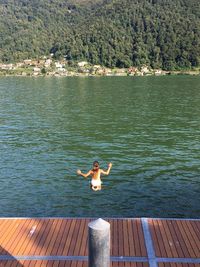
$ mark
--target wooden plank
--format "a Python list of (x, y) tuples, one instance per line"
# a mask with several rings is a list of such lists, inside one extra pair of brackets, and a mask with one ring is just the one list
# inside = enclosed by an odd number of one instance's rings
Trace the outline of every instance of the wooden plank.
[(21, 240), (20, 238), (23, 238), (24, 233), (23, 230), (25, 228), (30, 224), (30, 220), (26, 220), (25, 219), (21, 220), (15, 220), (16, 224), (13, 228), (9, 230), (10, 232), (7, 236), (5, 242), (3, 242), (1, 243), (4, 248), (5, 249), (10, 252), (11, 254), (14, 247), (14, 244), (18, 249), (18, 244), (20, 247), (21, 243), (19, 244), (17, 243), (22, 241)]
[(28, 243), (30, 243), (30, 237), (29, 239), (30, 232), (32, 228), (34, 225), (34, 221), (29, 219), (27, 219), (25, 223), (26, 224), (23, 224), (18, 235), (18, 236), (15, 237), (11, 247), (10, 248), (10, 252), (14, 255), (23, 255), (23, 252), (26, 248)]
[(60, 227), (58, 231), (58, 233), (54, 247), (52, 248), (51, 255), (60, 255), (62, 254), (59, 254), (59, 250), (62, 246), (62, 240), (64, 235), (65, 235), (68, 228), (69, 220), (61, 219), (61, 223)]
[(77, 241), (76, 239), (76, 244), (73, 255), (78, 256), (80, 255), (80, 252), (83, 238), (84, 230), (84, 229), (86, 226), (86, 221), (87, 220), (84, 219), (80, 220), (80, 225)]
[[(200, 232), (199, 235), (199, 239), (195, 232), (193, 228), (192, 223), (191, 221), (184, 221), (184, 223), (187, 227), (187, 230), (188, 228), (190, 234), (189, 234), (188, 238), (190, 241), (191, 247), (192, 247), (197, 258), (200, 258)], [(190, 236), (191, 234), (192, 239), (191, 241)]]
[(130, 247), (129, 242), (128, 229), (127, 220), (123, 220), (122, 222), (123, 236), (124, 249), (124, 253), (123, 256), (130, 256)]
[(142, 225), (141, 219), (137, 219), (137, 223), (139, 238), (141, 252), (140, 256), (144, 256), (143, 257), (147, 256), (147, 252), (145, 243), (143, 230)]
[(187, 238), (184, 240), (181, 230), (178, 225), (177, 222), (177, 220), (173, 220), (172, 223), (173, 227), (177, 237), (176, 246), (179, 247), (180, 247), (180, 250), (181, 248), (183, 254), (179, 257), (190, 258), (190, 253), (189, 255), (188, 249), (185, 242), (187, 239)]
[(189, 238), (187, 232), (189, 232), (189, 229), (185, 226), (183, 221), (177, 221), (176, 223), (178, 226), (180, 230), (180, 234), (183, 238), (186, 248), (188, 252), (187, 256), (188, 254), (189, 256), (187, 257), (192, 257), (192, 258), (194, 257), (195, 259), (196, 256), (192, 247), (191, 244), (190, 239), (193, 243), (192, 238), (192, 236), (190, 232), (189, 234)]
[[(11, 219), (1, 221), (0, 230), (4, 234), (0, 235), (2, 253), (6, 255), (23, 256), (36, 255), (51, 256), (55, 255), (66, 256), (87, 256), (88, 228), (89, 219), (56, 219)], [(200, 254), (200, 248), (199, 221), (169, 220), (155, 220), (149, 219), (148, 222), (154, 245), (156, 252), (156, 256), (161, 257), (187, 257), (197, 258)], [(109, 219), (111, 227), (112, 256), (127, 256), (146, 257), (146, 249), (144, 241), (144, 236), (140, 219)], [(49, 261), (29, 261), (28, 266), (33, 266), (37, 262), (36, 266), (51, 265), (59, 266), (57, 261)], [(74, 267), (84, 267), (85, 261), (74, 261), (70, 264)], [(127, 267), (133, 266), (131, 262), (126, 262), (114, 263), (115, 265)], [(13, 260), (5, 262), (9, 266), (20, 265), (20, 261)], [(137, 267), (144, 267), (144, 263), (136, 263)], [(30, 231), (36, 226), (34, 233), (30, 235)], [(177, 267), (175, 263), (170, 263), (170, 267)], [(3, 226), (9, 227), (4, 231)], [(188, 267), (196, 267), (194, 264)], [(66, 261), (68, 265), (70, 261)], [(157, 253), (159, 250), (159, 256)]]
[(136, 255), (135, 246), (133, 234), (133, 230), (131, 226), (131, 221), (129, 218), (127, 221), (127, 227), (129, 239), (130, 252), (130, 256), (134, 256)]
[[(85, 261), (68, 261), (60, 260), (62, 261), (46, 260), (23, 260), (19, 262), (16, 261), (0, 261), (0, 266), (9, 267), (19, 267), (18, 264), (19, 263), (20, 263), (20, 266), (29, 267), (47, 267), (45, 266), (52, 267), (69, 267), (87, 267), (87, 264), (89, 264)], [(111, 265), (115, 267), (148, 267), (148, 263), (144, 263), (138, 262), (140, 263), (132, 262), (127, 262), (128, 263), (123, 262), (112, 262)]]
[(42, 250), (42, 255), (47, 255), (47, 256), (51, 254), (49, 253), (52, 249), (52, 247), (54, 243), (54, 236), (55, 238), (57, 237), (57, 233), (55, 232), (56, 228), (57, 225), (59, 220), (58, 219), (54, 219), (50, 222), (52, 223), (50, 229), (49, 233), (47, 234), (43, 249)]
[(87, 221), (86, 219), (86, 224), (87, 226), (84, 232), (85, 237), (84, 238), (83, 240), (85, 241), (81, 244), (84, 246), (84, 256), (88, 256), (88, 225), (90, 221), (91, 223), (92, 219), (88, 219)]
[(40, 254), (45, 242), (46, 236), (49, 230), (51, 225), (51, 221), (47, 219), (44, 219), (44, 224), (43, 222), (42, 227), (38, 236), (38, 238), (35, 243), (34, 247), (32, 251), (33, 255), (40, 255)]
[(68, 235), (70, 228), (70, 227), (72, 220), (70, 219), (67, 220), (66, 219), (64, 224), (62, 224), (62, 227), (60, 231), (61, 231), (61, 236), (59, 236), (59, 240), (60, 240), (59, 246), (57, 246), (57, 252), (54, 254), (59, 255), (63, 255), (63, 249)]
[(142, 254), (141, 253), (139, 242), (139, 237), (137, 227), (137, 220), (135, 219), (133, 220), (132, 221), (132, 226), (133, 234), (133, 238), (135, 246), (135, 256), (139, 256), (138, 257)]
[[(64, 261), (59, 261), (59, 267), (67, 267), (71, 265), (64, 265), (67, 263)], [(70, 262), (67, 264), (71, 264), (71, 262)]]
[(158, 267), (171, 267), (171, 264), (169, 263), (158, 263)]
[(72, 261), (71, 264), (71, 266), (69, 267), (77, 267), (77, 262), (76, 261)]
[(80, 250), (80, 256), (84, 256), (87, 255), (87, 246), (86, 248), (87, 244), (88, 230), (88, 226), (89, 220), (87, 219), (85, 219), (85, 226), (83, 232), (81, 245)]
[(118, 235), (118, 224), (116, 219), (114, 219), (112, 223), (113, 227), (111, 228), (113, 229), (112, 232), (112, 239), (111, 237), (112, 243), (112, 249), (111, 254), (112, 256), (116, 256), (119, 255), (119, 251), (118, 248), (119, 250), (118, 242), (119, 244)]
[(48, 267), (55, 267), (55, 264), (56, 262), (58, 267), (59, 265), (59, 261), (54, 261), (50, 260), (52, 261), (49, 260), (47, 264)]
[(12, 222), (7, 226), (9, 227), (5, 229), (3, 233), (0, 237), (0, 243), (1, 245), (0, 254), (5, 254), (6, 246), (6, 245), (9, 241), (16, 229), (17, 229), (18, 225), (17, 220), (13, 219), (15, 220), (9, 220)]
[[(53, 267), (59, 267), (59, 261), (54, 261), (53, 263)], [(61, 219), (61, 221), (62, 221), (62, 220)]]
[[(165, 230), (166, 236), (168, 240), (168, 243), (171, 249), (171, 252), (173, 257), (177, 258), (179, 257), (176, 247), (174, 243), (173, 236), (173, 232), (171, 232), (170, 225), (167, 220), (162, 220), (162, 224)], [(167, 254), (165, 254), (162, 252), (161, 251), (162, 257), (167, 257)]]
[(184, 242), (184, 239), (183, 239), (179, 229), (180, 228), (176, 227), (176, 221), (174, 220), (168, 220), (167, 222), (169, 226), (170, 231), (171, 231), (173, 242), (174, 247), (175, 247), (178, 254), (178, 257), (182, 258), (186, 257), (190, 257)]
[(200, 220), (196, 221), (195, 222), (196, 226), (200, 232)]
[(33, 267), (37, 264), (36, 263), (35, 261), (30, 261), (30, 262), (28, 266), (29, 267)]
[(75, 227), (76, 223), (76, 219), (73, 219), (72, 218), (70, 227), (67, 238), (65, 241), (65, 245), (64, 243), (62, 255), (69, 255), (68, 251), (69, 252), (71, 242), (73, 238), (73, 234)]
[(124, 267), (131, 267), (131, 263), (129, 262), (125, 262), (124, 265)]
[[(25, 260), (23, 264), (23, 266), (28, 267), (29, 267), (29, 266), (31, 263), (31, 261), (29, 260)], [(39, 267), (40, 265), (39, 263), (37, 266)], [(36, 265), (36, 263), (34, 264)], [(38, 262), (37, 261), (37, 263), (38, 263)]]
[(197, 223), (194, 221), (190, 221), (191, 226), (192, 224), (193, 231), (194, 231), (197, 238), (197, 243), (199, 248), (200, 246), (200, 229), (198, 229), (197, 225), (198, 227), (198, 223)]
[(37, 250), (38, 252), (37, 251), (38, 254), (36, 255), (45, 255), (46, 250), (48, 247), (49, 240), (51, 239), (52, 232), (54, 227), (55, 221), (54, 219), (47, 219), (48, 223), (46, 228), (44, 229), (43, 230), (43, 235), (41, 239), (40, 246), (41, 247)]
[(170, 263), (170, 267), (176, 267), (176, 263)]
[(138, 262), (137, 264), (136, 262), (136, 267), (143, 267), (143, 263), (142, 262)]
[[(75, 261), (76, 264), (73, 266), (78, 267), (83, 267), (83, 263), (84, 265), (83, 261)], [(88, 262), (85, 263), (87, 263), (87, 267), (88, 267)], [(70, 267), (72, 267), (71, 265)]]
[(160, 246), (160, 252), (161, 250), (163, 254), (164, 253), (167, 257), (173, 257), (171, 250), (171, 248), (168, 241), (166, 232), (161, 220), (155, 220), (154, 222), (157, 235), (157, 240), (159, 248)]
[(12, 220), (8, 220), (4, 219), (2, 220), (0, 220), (0, 237), (2, 237), (2, 235), (3, 235), (5, 231), (9, 226), (12, 222)]
[[(22, 266), (27, 267), (31, 267), (35, 266), (37, 267), (41, 266), (56, 267), (69, 267), (67, 266), (74, 267), (86, 267), (88, 266), (88, 262), (86, 261), (77, 261), (51, 260), (23, 260), (21, 261), (0, 261), (0, 266), (6, 266), (13, 267), (17, 266), (18, 267)], [(136, 262), (111, 262), (111, 266), (116, 267), (147, 267), (149, 266), (148, 263)], [(165, 266), (160, 266), (160, 264), (159, 263), (159, 267), (167, 267)]]
[(158, 262), (158, 267), (198, 267), (200, 266), (197, 262), (196, 264), (194, 263), (195, 264), (191, 263), (166, 263), (160, 262), (159, 264)]
[(4, 262), (4, 266), (3, 264), (4, 267), (9, 267), (10, 266), (10, 262), (8, 261)]
[(31, 220), (25, 220), (25, 221), (22, 225), (22, 222), (20, 222), (18, 229), (14, 232), (12, 238), (10, 238), (9, 242), (6, 246), (9, 250), (9, 252), (13, 254), (17, 254), (17, 251), (19, 251), (21, 246), (23, 246), (25, 241), (27, 240), (27, 229), (31, 223)]
[(152, 219), (148, 219), (148, 224), (150, 232), (152, 238), (153, 246), (154, 246), (155, 254), (157, 257), (161, 257), (162, 255), (160, 251), (159, 243), (157, 237), (154, 224), (154, 220)]
[(118, 242), (119, 250), (119, 256), (123, 256), (124, 254), (124, 246), (123, 231), (123, 222), (120, 218), (118, 221), (118, 227), (119, 243)]
[(48, 265), (48, 261), (42, 260), (40, 266), (41, 267), (47, 267)]
[(163, 252), (164, 253), (166, 254), (166, 250), (164, 249), (162, 249), (162, 240), (160, 230), (158, 226), (159, 224), (157, 220), (153, 220), (153, 219), (151, 220), (152, 224), (152, 230), (154, 234), (152, 235), (153, 241), (153, 246), (155, 247), (154, 252), (155, 250), (155, 255), (159, 257), (161, 257)]
[[(33, 231), (33, 227), (35, 228), (39, 223), (40, 222), (38, 219), (37, 223), (35, 220), (31, 219), (27, 219), (30, 223), (25, 225), (21, 232), (22, 235), (23, 233), (23, 237), (20, 241), (20, 236), (18, 237), (19, 239), (17, 240), (16, 240), (18, 245), (16, 247), (14, 244), (14, 247), (12, 251), (13, 255), (24, 255), (23, 253), (26, 249), (28, 245), (32, 244), (32, 233), (30, 231), (34, 232)], [(28, 253), (27, 255), (29, 255)]]
[(1, 261), (0, 262), (0, 266), (3, 267), (5, 266), (7, 261), (3, 260)]
[(36, 227), (35, 231), (31, 237), (31, 240), (24, 249), (21, 249), (21, 255), (34, 255), (37, 247), (39, 243), (42, 236), (42, 234), (43, 230), (46, 225), (46, 220), (42, 219), (37, 219), (39, 220), (34, 220)]
[(53, 252), (54, 248), (56, 245), (56, 241), (57, 241), (60, 230), (62, 223), (63, 220), (61, 219), (56, 219), (56, 223), (55, 225), (53, 234), (51, 239), (49, 243), (48, 249), (46, 251), (46, 255), (55, 255), (51, 252)]
[(80, 229), (80, 225), (81, 221), (80, 219), (76, 219), (75, 222), (75, 226), (72, 234), (72, 238), (69, 249), (68, 254), (69, 255), (74, 255), (74, 253), (76, 246), (77, 241), (79, 237)]
[(4, 220), (4, 224), (3, 222), (0, 229), (0, 243), (1, 245), (4, 240), (6, 236), (9, 232), (10, 225), (13, 224), (14, 226), (14, 222), (12, 220), (8, 221)]

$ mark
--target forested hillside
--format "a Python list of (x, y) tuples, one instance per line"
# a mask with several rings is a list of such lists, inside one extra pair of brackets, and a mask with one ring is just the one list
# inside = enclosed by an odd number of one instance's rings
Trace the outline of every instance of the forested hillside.
[(110, 67), (120, 67), (139, 66), (146, 64), (154, 68), (160, 68), (168, 70), (189, 68), (200, 66), (200, 1), (196, 0), (92, 0), (0, 0), (0, 61), (7, 62), (19, 61), (26, 58), (36, 58), (53, 53), (55, 58), (65, 58), (72, 62), (78, 60), (86, 60), (94, 64), (99, 64)]

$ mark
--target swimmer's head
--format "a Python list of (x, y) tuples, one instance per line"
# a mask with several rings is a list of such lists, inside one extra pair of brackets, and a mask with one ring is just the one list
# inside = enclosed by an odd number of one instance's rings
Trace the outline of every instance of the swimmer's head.
[(93, 164), (93, 168), (95, 169), (99, 169), (99, 162), (98, 161), (94, 161)]

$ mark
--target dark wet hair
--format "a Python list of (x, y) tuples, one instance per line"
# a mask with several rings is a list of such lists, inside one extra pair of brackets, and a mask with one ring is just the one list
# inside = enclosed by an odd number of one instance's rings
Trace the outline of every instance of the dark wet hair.
[(93, 163), (93, 167), (94, 166), (98, 165), (99, 167), (99, 162), (98, 161), (94, 161)]

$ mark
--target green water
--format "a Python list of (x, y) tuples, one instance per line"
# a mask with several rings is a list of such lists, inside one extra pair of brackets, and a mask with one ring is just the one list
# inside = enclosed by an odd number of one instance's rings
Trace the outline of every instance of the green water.
[[(0, 216), (32, 216), (125, 217), (181, 217), (200, 218), (200, 77), (186, 76), (167, 76), (165, 77), (138, 77), (68, 78), (0, 78)], [(89, 189), (89, 181), (76, 175), (77, 167), (85, 172), (91, 168), (92, 161), (96, 159), (100, 161), (101, 167), (106, 169), (108, 161), (113, 163), (113, 167), (109, 176), (103, 178), (103, 189), (99, 192), (94, 192)]]

